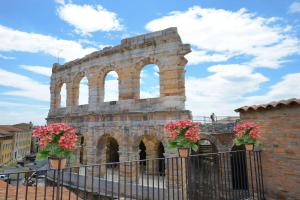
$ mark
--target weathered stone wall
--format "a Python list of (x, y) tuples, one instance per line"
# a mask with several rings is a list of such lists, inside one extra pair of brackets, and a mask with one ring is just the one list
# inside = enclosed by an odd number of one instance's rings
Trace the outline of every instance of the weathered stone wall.
[[(170, 28), (165, 30), (125, 39), (118, 46), (105, 48), (101, 50), (62, 65), (56, 64), (53, 65), (51, 80), (51, 105), (47, 120), (48, 123), (59, 122), (65, 122), (75, 126), (84, 138), (83, 145), (85, 149), (82, 152), (84, 163), (99, 163), (106, 162), (107, 156), (105, 156), (107, 141), (111, 138), (115, 139), (119, 146), (120, 161), (131, 160), (137, 159), (139, 154), (139, 144), (142, 140), (146, 147), (147, 159), (157, 157), (158, 147), (161, 141), (165, 146), (167, 139), (163, 130), (163, 126), (167, 121), (191, 118), (191, 112), (185, 109), (185, 68), (187, 61), (183, 56), (191, 51), (190, 45), (182, 43), (176, 28)], [(148, 64), (155, 64), (159, 67), (160, 85), (160, 97), (148, 99), (140, 99), (140, 73), (143, 67)], [(111, 102), (104, 102), (104, 83), (106, 74), (113, 70), (118, 74), (119, 90), (119, 100)], [(78, 105), (79, 89), (80, 82), (83, 77), (87, 77), (89, 89), (89, 103), (86, 105)], [(66, 108), (60, 108), (60, 102), (61, 98), (60, 93), (61, 88), (64, 83), (66, 84), (67, 96)]]
[(265, 189), (267, 195), (267, 199), (285, 200), (286, 199), (300, 199), (300, 120), (300, 105), (296, 105), (292, 104), (287, 106), (283, 105), (278, 106), (275, 108), (262, 109), (248, 111), (246, 112), (241, 110), (240, 115), (242, 122), (248, 121), (258, 123), (262, 128), (262, 146), (263, 150), (262, 155), (262, 163)]

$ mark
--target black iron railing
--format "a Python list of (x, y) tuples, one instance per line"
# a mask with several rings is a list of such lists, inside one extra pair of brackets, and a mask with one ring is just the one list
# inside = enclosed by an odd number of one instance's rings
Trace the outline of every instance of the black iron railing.
[(261, 155), (260, 151), (236, 151), (232, 152), (228, 152), (192, 155), (187, 158), (172, 157), (131, 161), (112, 163), (88, 165), (66, 168), (62, 170), (54, 170), (50, 169), (37, 171), (23, 172), (5, 174), (6, 179), (0, 182), (0, 199), (92, 199), (178, 199), (221, 200), (244, 199), (254, 199), (261, 200), (265, 199), (264, 194)]

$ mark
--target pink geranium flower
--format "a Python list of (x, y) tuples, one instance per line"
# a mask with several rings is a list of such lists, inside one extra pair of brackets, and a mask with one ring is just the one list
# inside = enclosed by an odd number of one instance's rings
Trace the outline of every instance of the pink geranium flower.
[[(38, 143), (41, 148), (40, 152), (39, 150), (39, 155), (43, 155), (43, 159), (46, 156), (55, 156), (53, 157), (69, 156), (71, 152), (72, 151), (76, 149), (78, 140), (78, 137), (76, 133), (76, 129), (64, 123), (54, 123), (47, 126), (40, 126), (34, 129), (32, 135), (34, 137), (38, 139)], [(61, 154), (62, 155), (57, 155), (57, 154)]]
[(165, 125), (164, 128), (166, 132), (171, 140), (169, 143), (169, 147), (171, 148), (182, 147), (193, 148), (193, 150), (196, 150), (198, 146), (196, 144), (200, 139), (200, 123), (191, 121), (192, 120), (186, 119), (188, 120), (180, 120), (176, 122), (170, 122)]

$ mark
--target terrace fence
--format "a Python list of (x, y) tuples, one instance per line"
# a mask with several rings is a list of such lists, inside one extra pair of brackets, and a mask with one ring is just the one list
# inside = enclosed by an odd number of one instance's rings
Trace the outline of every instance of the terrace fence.
[(69, 199), (134, 199), (157, 200), (161, 199), (194, 200), (265, 200), (261, 158), (261, 151), (231, 151), (225, 152), (205, 154), (192, 154), (188, 158), (172, 157), (130, 161), (122, 162), (73, 166), (60, 170), (49, 169), (34, 171), (3, 174), (7, 179), (0, 182), (0, 199), (25, 199), (50, 199), (54, 200)]

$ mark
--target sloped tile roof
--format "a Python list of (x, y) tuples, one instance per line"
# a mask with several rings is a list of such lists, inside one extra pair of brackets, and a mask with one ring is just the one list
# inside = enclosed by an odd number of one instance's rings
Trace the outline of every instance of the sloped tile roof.
[(21, 129), (20, 129), (11, 125), (0, 125), (0, 129), (4, 130), (8, 132), (19, 132), (23, 130)]
[(265, 109), (271, 108), (275, 108), (282, 105), (284, 106), (288, 106), (293, 104), (297, 104), (300, 105), (300, 99), (295, 98), (284, 100), (269, 102), (271, 103), (257, 105), (245, 106), (239, 108), (234, 111), (239, 112), (243, 111), (246, 112), (252, 110)]

